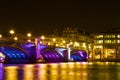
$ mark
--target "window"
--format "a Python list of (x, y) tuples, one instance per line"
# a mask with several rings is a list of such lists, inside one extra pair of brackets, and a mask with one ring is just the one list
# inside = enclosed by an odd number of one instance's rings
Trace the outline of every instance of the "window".
[(115, 35), (111, 35), (111, 38), (115, 38)]
[(116, 43), (116, 40), (111, 40), (111, 43)]
[(109, 35), (105, 35), (104, 38), (110, 38), (110, 36)]
[(103, 40), (94, 40), (94, 43), (98, 44), (102, 44), (103, 42)]
[(104, 38), (115, 38), (115, 35), (105, 35)]
[(120, 35), (117, 35), (117, 38), (120, 38)]
[(105, 40), (104, 43), (111, 43), (111, 40)]
[(95, 36), (94, 38), (103, 38), (103, 35), (97, 35), (99, 36)]
[(117, 43), (120, 43), (120, 40), (117, 40)]

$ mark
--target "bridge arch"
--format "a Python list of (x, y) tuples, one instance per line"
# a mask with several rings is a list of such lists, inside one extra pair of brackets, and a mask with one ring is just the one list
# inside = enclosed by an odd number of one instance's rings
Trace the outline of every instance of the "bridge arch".
[(29, 62), (29, 58), (30, 58), (28, 53), (23, 50), (16, 47), (10, 46), (0, 46), (0, 52), (2, 52), (5, 56), (5, 63), (28, 63)]

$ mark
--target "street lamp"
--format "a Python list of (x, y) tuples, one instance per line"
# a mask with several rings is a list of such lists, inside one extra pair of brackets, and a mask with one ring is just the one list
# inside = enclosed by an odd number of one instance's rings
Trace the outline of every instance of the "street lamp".
[(14, 36), (15, 32), (12, 28), (9, 32), (11, 37), (10, 36), (10, 40), (12, 40)]
[(45, 37), (43, 36), (41, 36), (41, 39), (45, 39)]
[(53, 45), (57, 44), (55, 43), (56, 39), (54, 37), (53, 40)]
[(27, 33), (28, 40), (26, 41), (31, 42), (31, 39), (30, 39), (32, 35), (31, 33)]
[(63, 39), (63, 43), (66, 43), (65, 39), (64, 41)]
[(14, 40), (17, 41), (18, 39), (18, 37), (14, 37)]
[(53, 39), (54, 43), (56, 40), (54, 37)]
[(50, 42), (47, 44), (50, 45)]
[(30, 37), (33, 35), (31, 33), (27, 33), (27, 36)]
[(0, 38), (2, 38), (2, 34), (0, 34)]
[(14, 30), (10, 30), (9, 32), (10, 34), (14, 34), (16, 32)]
[(44, 43), (44, 41), (45, 37), (43, 36), (41, 36), (42, 42), (43, 45)]

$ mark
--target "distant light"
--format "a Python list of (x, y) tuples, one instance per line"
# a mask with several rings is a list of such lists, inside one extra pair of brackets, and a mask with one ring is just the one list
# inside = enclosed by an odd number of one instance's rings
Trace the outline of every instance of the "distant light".
[(16, 32), (14, 30), (9, 30), (11, 31), (8, 33), (13, 34)]
[(41, 36), (41, 39), (45, 39), (45, 37), (43, 36)]
[(14, 37), (14, 40), (18, 40), (18, 38), (16, 37)]
[(31, 42), (31, 40), (29, 39), (26, 41)]
[(53, 37), (53, 41), (56, 41), (55, 37), (54, 39)]
[(56, 46), (59, 46), (57, 43)]
[(27, 36), (30, 37), (33, 35), (31, 33), (27, 33)]
[(70, 42), (71, 46), (73, 43), (74, 42)]
[(40, 45), (42, 43), (40, 40)]
[(50, 45), (50, 43), (47, 44)]
[(64, 39), (63, 43), (66, 43)]
[(0, 33), (0, 38), (2, 38), (2, 35)]

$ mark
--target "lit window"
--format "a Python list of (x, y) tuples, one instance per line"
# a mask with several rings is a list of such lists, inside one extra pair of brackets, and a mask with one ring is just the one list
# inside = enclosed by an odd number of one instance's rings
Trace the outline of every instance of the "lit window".
[(117, 38), (120, 38), (120, 35), (117, 35)]
[(111, 43), (111, 40), (106, 40), (103, 42), (107, 43)]
[(105, 35), (104, 38), (110, 38), (110, 36), (109, 35)]
[(108, 43), (116, 43), (116, 40), (106, 40), (103, 42)]
[(94, 43), (99, 44), (103, 43), (103, 40), (94, 40)]
[(115, 35), (111, 35), (111, 38), (115, 38)]
[(103, 43), (103, 40), (98, 40), (98, 43)]
[(103, 46), (101, 45), (97, 46), (94, 46), (94, 48), (103, 48)]
[(97, 35), (99, 36), (95, 36), (95, 38), (103, 38), (103, 35)]
[(116, 43), (116, 40), (111, 40), (111, 43)]
[(120, 40), (117, 40), (117, 43), (120, 43)]
[(105, 35), (104, 38), (115, 38), (115, 35)]

